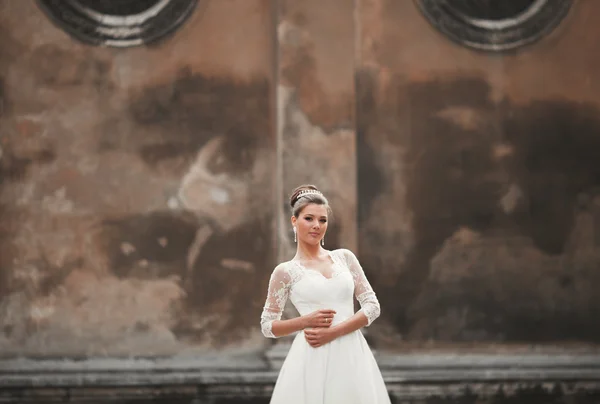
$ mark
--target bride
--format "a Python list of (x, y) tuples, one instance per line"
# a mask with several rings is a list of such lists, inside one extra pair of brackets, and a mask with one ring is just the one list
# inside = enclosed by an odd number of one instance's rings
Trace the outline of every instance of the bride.
[[(327, 199), (313, 185), (304, 185), (295, 189), (289, 201), (293, 215), (291, 219), (297, 245), (296, 254), (292, 260), (280, 264), (274, 269), (269, 282), (267, 299), (261, 317), (261, 330), (266, 337), (277, 338), (300, 331), (295, 337), (279, 374), (270, 403), (276, 404), (389, 404), (390, 400), (379, 368), (360, 330), (363, 326), (369, 326), (380, 314), (379, 303), (356, 257), (351, 251), (344, 249), (329, 251), (322, 247), (330, 211)], [(281, 315), (288, 298), (300, 313), (299, 317), (281, 321)], [(362, 308), (354, 314), (354, 295)]]

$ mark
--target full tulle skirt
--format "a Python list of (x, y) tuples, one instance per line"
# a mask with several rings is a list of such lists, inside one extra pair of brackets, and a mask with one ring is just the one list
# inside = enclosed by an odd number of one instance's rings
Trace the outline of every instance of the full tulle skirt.
[(311, 347), (306, 340), (303, 332), (298, 333), (293, 342), (279, 374), (270, 403), (275, 404), (390, 404), (390, 399), (377, 363), (361, 331), (355, 331), (318, 348)]

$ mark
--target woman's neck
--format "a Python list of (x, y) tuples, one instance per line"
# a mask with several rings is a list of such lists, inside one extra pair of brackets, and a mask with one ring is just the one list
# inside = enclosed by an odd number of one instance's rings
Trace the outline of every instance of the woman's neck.
[(304, 243), (298, 243), (296, 254), (294, 259), (304, 260), (308, 260), (319, 259), (320, 255), (321, 257), (325, 251), (320, 245), (311, 245)]

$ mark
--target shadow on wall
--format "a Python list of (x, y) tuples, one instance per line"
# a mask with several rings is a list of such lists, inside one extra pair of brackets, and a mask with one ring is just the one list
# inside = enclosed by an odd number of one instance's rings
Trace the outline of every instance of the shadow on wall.
[[(600, 299), (594, 291), (600, 287), (600, 166), (600, 120), (597, 106), (558, 99), (536, 101), (523, 105), (507, 100), (493, 101), (489, 84), (482, 80), (470, 78), (411, 83), (397, 77), (379, 94), (374, 76), (364, 71), (358, 78), (359, 98), (359, 173), (361, 254), (376, 283), (395, 326), (407, 339), (453, 341), (521, 341), (538, 342), (562, 340), (600, 341), (600, 329), (596, 320), (600, 312)], [(392, 213), (403, 205), (411, 218), (408, 232), (396, 224), (396, 233), (383, 239), (382, 233)], [(407, 238), (412, 240), (410, 247), (393, 249)], [(403, 178), (404, 193), (396, 189), (398, 175)], [(401, 173), (391, 170), (395, 161), (402, 161)]]

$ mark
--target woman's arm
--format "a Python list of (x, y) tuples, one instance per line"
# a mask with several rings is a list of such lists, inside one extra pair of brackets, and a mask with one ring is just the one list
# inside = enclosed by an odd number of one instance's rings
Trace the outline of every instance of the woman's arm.
[(335, 338), (337, 338), (355, 331), (367, 326), (368, 326), (368, 320), (366, 316), (362, 311), (357, 311), (353, 316), (341, 323), (331, 328)]
[(318, 327), (329, 328), (333, 317), (336, 312), (328, 309), (318, 310), (309, 314), (291, 319), (285, 320), (281, 320), (282, 313), (289, 296), (292, 280), (290, 275), (283, 264), (276, 267), (271, 276), (268, 289), (268, 293), (261, 317), (261, 329), (264, 336), (270, 338), (279, 338), (302, 330), (308, 327)]
[(273, 322), (272, 327), (272, 333), (275, 338), (278, 338), (284, 336), (303, 330), (306, 326), (306, 320), (302, 316), (291, 319), (285, 320), (277, 320)]
[(261, 330), (264, 336), (268, 338), (278, 338), (293, 332), (300, 330), (300, 323), (297, 319), (289, 320), (280, 320), (284, 308), (289, 295), (289, 290), (291, 286), (291, 277), (283, 264), (279, 264), (274, 270), (270, 278), (267, 297), (261, 316)]
[(348, 267), (353, 277), (355, 286), (354, 293), (361, 307), (358, 313), (363, 313), (367, 320), (366, 326), (370, 326), (374, 320), (378, 318), (381, 312), (380, 305), (375, 293), (366, 277), (362, 267), (354, 254), (348, 250), (343, 250)]

